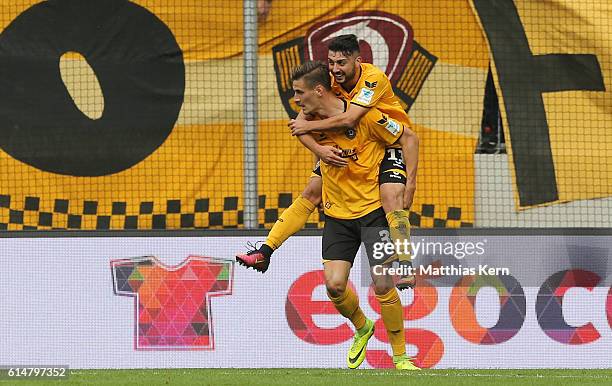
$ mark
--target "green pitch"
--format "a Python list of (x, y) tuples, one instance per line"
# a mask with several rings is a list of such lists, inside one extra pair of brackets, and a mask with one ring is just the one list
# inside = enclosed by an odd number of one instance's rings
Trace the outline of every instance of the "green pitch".
[(525, 385), (612, 385), (612, 369), (601, 370), (425, 370), (418, 372), (401, 372), (389, 370), (302, 369), (178, 369), (174, 370), (158, 369), (150, 370), (72, 370), (68, 379), (62, 380), (28, 381), (19, 384), (96, 385), (110, 385), (114, 386), (130, 384), (137, 385), (264, 385), (343, 385), (347, 384), (364, 385), (416, 385), (420, 386), (443, 385)]

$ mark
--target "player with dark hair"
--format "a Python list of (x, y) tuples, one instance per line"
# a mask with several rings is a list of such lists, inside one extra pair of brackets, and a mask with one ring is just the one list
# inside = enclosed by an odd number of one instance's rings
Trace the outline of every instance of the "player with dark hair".
[[(418, 137), (409, 129), (412, 125), (406, 113), (394, 93), (388, 77), (380, 70), (371, 64), (361, 62), (358, 40), (355, 35), (342, 35), (333, 39), (328, 47), (328, 68), (332, 75), (331, 84), (332, 91), (338, 96), (350, 102), (348, 110), (336, 116), (321, 120), (306, 120), (303, 111), (289, 124), (294, 135), (298, 135), (305, 144), (323, 163), (341, 167), (346, 166), (346, 162), (335, 148), (328, 146), (321, 146), (308, 134), (313, 131), (332, 131), (355, 127), (359, 121), (374, 106), (384, 114), (381, 119), (391, 119), (404, 125), (408, 141), (404, 150), (398, 145), (389, 146), (386, 150), (379, 175), (380, 193), (383, 207), (389, 223), (392, 238), (401, 242), (409, 237), (410, 222), (408, 210), (412, 203), (416, 187), (416, 174), (418, 162)], [(321, 201), (321, 180), (313, 175), (303, 192), (290, 207), (286, 209), (271, 229), (265, 242), (261, 247), (246, 254), (237, 256), (238, 262), (264, 273), (268, 268), (271, 254), (290, 236), (302, 228), (310, 215)], [(396, 284), (399, 289), (413, 287), (416, 281), (414, 275), (404, 274)], [(411, 266), (411, 255), (399, 253), (397, 257), (405, 267)]]
[[(399, 370), (418, 370), (406, 353), (402, 306), (392, 278), (384, 272), (376, 274), (375, 266), (390, 267), (388, 260), (375, 260), (372, 251), (373, 243), (377, 241), (379, 229), (389, 227), (380, 199), (379, 178), (379, 167), (385, 153), (385, 146), (397, 143), (406, 148), (409, 138), (404, 126), (375, 108), (370, 108), (354, 128), (333, 131), (315, 132), (313, 136), (300, 136), (302, 143), (313, 140), (320, 146), (329, 146), (338, 149), (347, 166), (339, 167), (321, 163), (322, 191), (326, 219), (322, 240), (322, 253), (325, 281), (328, 296), (340, 314), (349, 319), (356, 329), (355, 337), (347, 356), (348, 368), (357, 368), (364, 360), (368, 341), (374, 332), (374, 323), (365, 316), (359, 305), (359, 298), (347, 284), (350, 271), (360, 244), (364, 242), (368, 256), (376, 297), (380, 304), (382, 317), (393, 352), (393, 362)], [(295, 104), (299, 106), (307, 119), (321, 120), (340, 115), (346, 111), (349, 103), (336, 97), (331, 88), (330, 76), (325, 63), (309, 61), (296, 68), (292, 74)]]

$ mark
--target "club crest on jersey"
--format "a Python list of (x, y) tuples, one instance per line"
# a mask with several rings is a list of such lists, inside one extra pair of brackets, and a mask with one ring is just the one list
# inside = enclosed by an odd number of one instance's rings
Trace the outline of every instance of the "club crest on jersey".
[(356, 136), (356, 130), (352, 128), (348, 128), (350, 129), (345, 130), (345, 136), (349, 139), (354, 139)]
[[(344, 14), (334, 18), (321, 21), (311, 25), (305, 36), (274, 46), (272, 50), (278, 89), (285, 109), (291, 118), (295, 118), (300, 109), (293, 101), (292, 81), (288, 76), (294, 67), (308, 60), (322, 60), (327, 63), (328, 44), (334, 37), (345, 34), (354, 34), (358, 37), (361, 54), (364, 62), (373, 64), (387, 75), (396, 94), (404, 103), (406, 111), (410, 109), (438, 59), (413, 39), (414, 34), (411, 25), (401, 17), (390, 13), (379, 11), (359, 11)], [(377, 82), (366, 82), (364, 89), (373, 93), (372, 89), (377, 88)], [(360, 103), (366, 104), (373, 96), (365, 92)]]

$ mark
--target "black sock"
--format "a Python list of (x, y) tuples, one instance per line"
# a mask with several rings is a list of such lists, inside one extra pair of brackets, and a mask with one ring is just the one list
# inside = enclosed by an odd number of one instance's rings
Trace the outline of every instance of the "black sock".
[(265, 257), (269, 259), (273, 253), (274, 251), (272, 248), (265, 244), (263, 244), (259, 249), (259, 250)]

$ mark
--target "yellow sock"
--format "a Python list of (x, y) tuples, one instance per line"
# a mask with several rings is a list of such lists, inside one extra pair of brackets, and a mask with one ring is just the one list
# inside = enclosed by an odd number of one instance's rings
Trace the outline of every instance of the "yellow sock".
[(340, 313), (342, 315), (347, 318), (353, 323), (354, 327), (358, 330), (365, 326), (366, 318), (359, 306), (359, 300), (356, 294), (348, 286), (343, 294), (337, 298), (332, 297), (328, 292), (328, 296), (333, 303), (335, 307)]
[(270, 231), (266, 240), (265, 244), (275, 250), (292, 235), (303, 228), (312, 212), (314, 211), (315, 207), (311, 202), (300, 195), (282, 214)]
[(381, 306), (381, 313), (383, 320), (393, 352), (393, 355), (400, 355), (405, 354), (405, 333), (403, 319), (403, 312), (402, 305), (397, 292), (395, 288), (393, 288), (386, 294), (376, 296)]
[[(389, 225), (390, 237), (395, 245), (398, 240), (401, 246), (400, 251), (396, 255), (400, 262), (411, 261), (411, 253), (404, 253), (404, 241), (406, 241), (408, 246), (410, 241), (410, 231), (409, 212), (405, 210), (396, 210), (385, 214)], [(408, 251), (410, 251), (410, 247), (408, 247)]]

